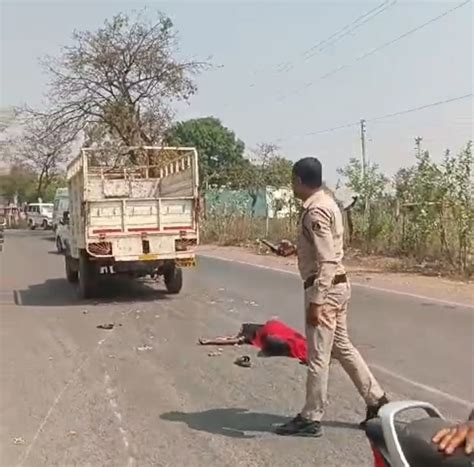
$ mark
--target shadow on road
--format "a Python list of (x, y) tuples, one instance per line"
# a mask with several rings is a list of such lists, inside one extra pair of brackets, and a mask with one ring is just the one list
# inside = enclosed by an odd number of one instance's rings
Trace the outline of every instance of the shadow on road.
[[(271, 414), (251, 412), (246, 409), (236, 408), (220, 408), (199, 412), (188, 413), (180, 412), (169, 412), (161, 415), (161, 419), (172, 422), (179, 422), (184, 423), (191, 429), (224, 436), (228, 437), (248, 439), (258, 437), (247, 432), (260, 433), (273, 433), (277, 425), (285, 423), (291, 418)], [(324, 427), (351, 429), (358, 429), (357, 424), (344, 422), (331, 421), (323, 422)]]
[(67, 306), (93, 302), (98, 304), (115, 302), (119, 303), (147, 301), (153, 301), (167, 298), (166, 292), (150, 287), (145, 283), (138, 281), (127, 280), (123, 278), (111, 278), (101, 279), (98, 286), (99, 291), (96, 297), (91, 300), (81, 300), (75, 287), (64, 279), (57, 278), (48, 280), (43, 283), (31, 285), (26, 289), (22, 290), (16, 290), (14, 294), (16, 304), (22, 306)]

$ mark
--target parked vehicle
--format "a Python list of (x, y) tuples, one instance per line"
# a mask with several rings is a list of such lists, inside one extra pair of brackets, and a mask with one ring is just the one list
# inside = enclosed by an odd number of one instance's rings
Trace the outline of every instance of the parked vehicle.
[(69, 211), (69, 194), (67, 186), (66, 188), (58, 188), (55, 195), (53, 212), (52, 225), (53, 231), (57, 232), (56, 231), (60, 222), (63, 218), (64, 212)]
[(31, 203), (27, 205), (26, 211), (28, 227), (33, 230), (40, 227), (46, 230), (52, 227), (53, 209), (53, 203), (44, 203), (41, 202), (37, 203)]
[[(379, 417), (368, 422), (366, 429), (366, 434), (370, 442), (374, 456), (375, 467), (472, 467), (474, 463), (474, 456), (465, 454), (464, 450), (459, 448), (451, 455), (446, 455), (438, 450), (437, 446), (432, 441), (433, 436), (441, 429), (446, 428), (449, 424), (435, 407), (428, 403), (415, 401), (402, 401), (388, 404), (379, 410)], [(428, 416), (409, 422), (399, 422), (396, 418), (403, 413), (413, 409), (424, 410)]]
[(101, 148), (85, 148), (77, 158), (72, 161), (67, 170), (70, 199), (70, 219), (69, 224), (70, 240), (65, 257), (66, 276), (70, 282), (78, 282), (82, 297), (90, 297), (96, 293), (99, 274), (105, 271), (137, 277), (149, 276), (154, 277), (163, 276), (168, 293), (179, 293), (183, 284), (182, 268), (195, 265), (195, 249), (198, 243), (198, 170), (197, 153), (194, 148), (175, 148), (145, 147), (141, 148), (128, 148), (122, 155), (112, 154), (103, 155), (109, 150)]

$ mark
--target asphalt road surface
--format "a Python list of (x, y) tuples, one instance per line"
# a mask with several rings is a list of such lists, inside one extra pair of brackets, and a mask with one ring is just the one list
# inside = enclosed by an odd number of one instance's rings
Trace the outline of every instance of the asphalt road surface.
[[(236, 332), (242, 322), (262, 322), (275, 316), (298, 328), (302, 328), (302, 300), (299, 280), (287, 274), (202, 257), (197, 268), (185, 274), (185, 288), (180, 296), (166, 296), (163, 286), (113, 279), (105, 280), (101, 299), (83, 302), (64, 278), (63, 258), (55, 253), (51, 233), (18, 231), (7, 233), (5, 250), (1, 254), (1, 320), (0, 327), (1, 375), (0, 438), (1, 466), (92, 466), (336, 466), (372, 466), (371, 454), (363, 433), (356, 429), (365, 407), (338, 364), (331, 366), (330, 400), (325, 423), (325, 435), (322, 439), (280, 438), (273, 434), (273, 425), (284, 422), (301, 408), (306, 370), (294, 360), (282, 358), (260, 358), (252, 347), (225, 348), (220, 356), (209, 356), (210, 348), (196, 346), (197, 337)], [(434, 402), (449, 418), (466, 418), (473, 398), (473, 308), (451, 306), (417, 298), (355, 288), (349, 316), (353, 339), (393, 399), (420, 399)], [(233, 365), (233, 360), (244, 353), (252, 356), (253, 367), (247, 370)], [(115, 322), (114, 330), (96, 329), (99, 324)]]

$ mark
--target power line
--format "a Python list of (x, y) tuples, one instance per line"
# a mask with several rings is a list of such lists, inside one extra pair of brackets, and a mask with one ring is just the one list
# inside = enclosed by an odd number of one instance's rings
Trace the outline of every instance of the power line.
[(424, 105), (406, 110), (401, 111), (367, 119), (368, 122), (375, 122), (384, 119), (398, 116), (407, 114), (418, 111), (437, 106), (457, 101), (466, 99), (473, 96), (473, 93), (469, 93), (464, 95), (444, 100), (435, 102), (430, 104)]
[[(354, 22), (355, 24), (344, 33), (331, 42), (324, 44), (324, 47), (316, 50), (317, 46), (312, 48), (313, 52), (309, 54), (307, 52), (306, 57), (307, 59), (311, 57), (324, 50), (338, 41), (343, 38), (350, 34), (368, 22), (394, 5), (399, 1), (397, 0), (386, 1), (381, 4), (377, 7), (371, 10), (367, 13), (358, 18)], [(348, 28), (351, 25), (348, 25), (339, 32), (341, 32)], [(369, 15), (369, 13), (373, 13), (375, 11), (374, 15)], [(364, 19), (368, 14), (369, 16)]]
[(302, 87), (286, 95), (278, 97), (278, 101), (281, 102), (291, 96), (298, 94), (314, 85), (318, 81), (326, 79), (329, 77), (334, 75), (340, 71), (347, 68), (385, 48), (390, 46), (403, 39), (415, 33), (429, 25), (441, 19), (460, 8), (471, 2), (471, 0), (466, 0), (447, 10), (441, 14), (418, 26), (391, 40), (380, 45), (357, 57), (350, 63), (344, 64), (319, 77), (317, 80), (307, 83)]
[(362, 60), (367, 57), (397, 42), (427, 26), (443, 18), (458, 9), (462, 7), (471, 2), (471, 0), (465, 0), (465, 1), (457, 5), (438, 16), (433, 18), (417, 27), (410, 30), (398, 37), (392, 40), (387, 42), (376, 48), (364, 54), (356, 59), (358, 61)]
[[(302, 60), (305, 61), (311, 58), (317, 54), (325, 50), (356, 30), (398, 2), (398, 0), (384, 0), (382, 3), (371, 9), (358, 17), (334, 33), (309, 48), (301, 53)], [(295, 60), (278, 63), (276, 66), (275, 73), (281, 73), (288, 72), (294, 68)], [(253, 83), (249, 86), (253, 87), (255, 84)], [(258, 72), (254, 72), (255, 75)]]
[[(388, 118), (395, 117), (407, 114), (453, 102), (462, 100), (473, 97), (473, 93), (467, 94), (439, 101), (434, 102), (420, 106), (375, 117), (363, 120), (366, 122), (376, 122)], [(306, 133), (302, 135), (278, 139), (277, 142), (282, 142), (288, 140), (288, 139), (299, 138), (327, 133), (329, 133), (340, 130), (353, 127), (360, 125), (360, 121), (357, 121), (321, 130)]]
[[(302, 56), (304, 61), (308, 60), (319, 53), (325, 50), (353, 32), (395, 4), (399, 0), (385, 0), (380, 4), (357, 18), (353, 21), (334, 33), (332, 35), (316, 44), (302, 53)], [(285, 72), (290, 71), (294, 66), (294, 62), (285, 62), (279, 72)]]

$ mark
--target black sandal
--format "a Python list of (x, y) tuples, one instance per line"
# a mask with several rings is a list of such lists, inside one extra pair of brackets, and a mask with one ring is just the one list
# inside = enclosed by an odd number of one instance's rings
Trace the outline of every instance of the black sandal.
[(249, 356), (242, 356), (238, 358), (233, 362), (238, 366), (240, 366), (244, 368), (250, 368), (251, 366), (251, 361)]

